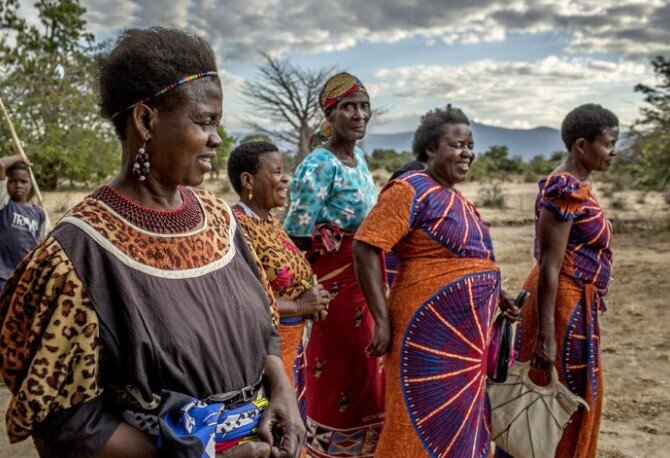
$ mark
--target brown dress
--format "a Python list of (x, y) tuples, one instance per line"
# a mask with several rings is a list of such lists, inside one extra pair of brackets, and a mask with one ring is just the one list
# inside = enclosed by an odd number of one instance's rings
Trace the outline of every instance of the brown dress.
[(226, 203), (203, 191), (180, 188), (184, 204), (177, 210), (160, 212), (135, 204), (109, 186), (103, 186), (71, 210), (50, 234), (17, 268), (0, 297), (0, 363), (3, 377), (13, 395), (6, 416), (8, 436), (13, 443), (35, 435), (49, 456), (89, 456), (96, 452), (130, 413), (139, 415), (170, 392), (201, 398), (253, 385), (262, 375), (268, 355), (279, 355), (276, 306), (265, 277)]

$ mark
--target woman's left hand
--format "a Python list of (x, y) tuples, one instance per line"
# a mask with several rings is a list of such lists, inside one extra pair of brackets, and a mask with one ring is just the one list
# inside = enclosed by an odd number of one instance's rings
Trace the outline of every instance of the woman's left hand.
[[(306, 431), (298, 409), (296, 398), (290, 383), (283, 371), (283, 367), (279, 358), (272, 356), (268, 356), (268, 361), (266, 365), (266, 375), (270, 389), (269, 404), (266, 409), (258, 429), (258, 434), (261, 440), (272, 445), (272, 457), (286, 457), (293, 458), (299, 456), (301, 447), (305, 437)], [(278, 369), (282, 373), (277, 373)]]
[(518, 321), (521, 317), (521, 308), (514, 306), (515, 300), (513, 296), (512, 296), (504, 290), (501, 290), (500, 295), (500, 299), (499, 306), (503, 314), (510, 322), (514, 323)]

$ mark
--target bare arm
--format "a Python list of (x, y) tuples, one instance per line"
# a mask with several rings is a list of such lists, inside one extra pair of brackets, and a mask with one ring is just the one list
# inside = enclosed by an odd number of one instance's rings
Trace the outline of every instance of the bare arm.
[(379, 255), (381, 249), (355, 239), (353, 246), (354, 260), (354, 266), (357, 279), (372, 315), (375, 323), (374, 328), (374, 337), (366, 349), (367, 356), (381, 356), (387, 352), (390, 344), (391, 333), (387, 302), (382, 283), (382, 268)]
[(313, 319), (317, 321), (320, 319), (321, 315), (325, 315), (325, 311), (330, 301), (330, 295), (321, 284), (316, 284), (306, 291), (294, 301), (284, 297), (278, 298), (278, 304), (280, 316), (285, 317), (293, 317), (298, 316)]
[(266, 361), (264, 379), (270, 403), (265, 412), (262, 421), (258, 428), (258, 435), (262, 441), (272, 446), (272, 457), (294, 457), (299, 454), (301, 445), (304, 440), (306, 431), (300, 416), (294, 391), (284, 371), (281, 359), (272, 355), (268, 355)]
[(559, 284), (559, 277), (567, 246), (572, 221), (563, 221), (559, 219), (548, 209), (542, 208), (540, 212), (538, 224), (538, 237), (540, 249), (539, 262), (539, 275), (537, 289), (537, 305), (539, 326), (537, 339), (533, 351), (533, 366), (547, 370), (553, 365), (556, 355), (555, 314), (556, 301)]

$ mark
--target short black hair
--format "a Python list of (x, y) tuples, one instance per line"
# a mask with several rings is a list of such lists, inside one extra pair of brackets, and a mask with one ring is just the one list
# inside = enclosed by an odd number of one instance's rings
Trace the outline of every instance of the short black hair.
[(598, 104), (589, 103), (577, 107), (568, 113), (564, 119), (561, 126), (561, 137), (568, 151), (570, 151), (575, 142), (580, 138), (583, 138), (589, 142), (593, 142), (597, 136), (602, 134), (607, 128), (619, 127), (619, 121), (616, 115), (611, 111)]
[[(201, 72), (217, 70), (215, 55), (209, 43), (197, 35), (172, 28), (156, 26), (144, 29), (130, 28), (121, 31), (111, 52), (97, 59), (96, 82), (99, 93), (99, 103), (101, 114), (104, 118), (112, 120), (119, 139), (125, 139), (125, 126), (131, 110), (125, 110), (112, 118), (114, 114), (143, 99), (151, 96), (167, 86), (175, 83), (184, 77)], [(168, 103), (173, 95), (169, 93), (154, 100), (147, 101), (147, 105), (152, 106)], [(184, 90), (183, 86), (175, 89), (175, 93)], [(219, 82), (218, 76), (209, 76), (215, 79)]]
[(428, 161), (428, 157), (426, 151), (429, 149), (436, 149), (439, 145), (439, 141), (444, 132), (444, 126), (452, 124), (463, 124), (470, 125), (470, 121), (461, 109), (453, 107), (449, 103), (445, 109), (437, 108), (428, 112), (421, 117), (419, 125), (414, 134), (412, 145), (412, 149), (413, 153), (418, 160), (424, 162)]
[(238, 145), (231, 153), (228, 159), (227, 166), (227, 171), (229, 179), (235, 191), (240, 195), (242, 190), (241, 179), (241, 173), (246, 172), (255, 175), (260, 167), (260, 158), (265, 154), (273, 152), (278, 152), (277, 146), (272, 143), (263, 141), (250, 141)]
[(26, 172), (30, 175), (30, 166), (25, 162), (21, 161), (13, 163), (11, 166), (8, 167), (6, 171), (6, 175), (7, 177), (13, 173), (13, 172), (21, 170)]

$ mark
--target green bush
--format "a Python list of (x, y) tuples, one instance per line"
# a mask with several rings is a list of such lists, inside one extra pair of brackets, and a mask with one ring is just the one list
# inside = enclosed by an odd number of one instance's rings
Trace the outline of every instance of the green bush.
[(507, 208), (506, 203), (506, 197), (502, 183), (498, 180), (493, 180), (488, 183), (483, 185), (478, 192), (478, 197), (476, 203), (477, 207), (502, 209)]
[(489, 150), (477, 156), (472, 166), (470, 173), (470, 179), (476, 181), (485, 181), (491, 178), (507, 181), (510, 181), (511, 177), (516, 176), (523, 175), (527, 167), (520, 156), (509, 157), (509, 151), (507, 146), (501, 145), (491, 146)]
[(374, 149), (370, 155), (365, 157), (370, 169), (372, 170), (383, 169), (390, 173), (394, 172), (400, 168), (406, 163), (412, 161), (414, 158), (413, 154), (409, 152), (402, 152), (398, 153), (395, 149)]
[(633, 140), (630, 149), (630, 156), (632, 156), (637, 185), (644, 189), (663, 191), (667, 192), (670, 188), (670, 57), (658, 56), (651, 62), (657, 81), (655, 85), (638, 84), (635, 88), (636, 92), (643, 93), (645, 104), (640, 110), (641, 118), (635, 122), (628, 136)]

